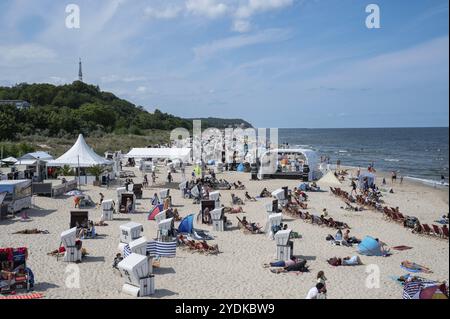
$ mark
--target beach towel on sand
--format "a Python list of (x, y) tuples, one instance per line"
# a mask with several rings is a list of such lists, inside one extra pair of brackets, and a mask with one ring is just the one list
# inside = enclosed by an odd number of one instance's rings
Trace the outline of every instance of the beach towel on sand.
[(395, 246), (397, 247), (393, 247), (391, 248), (395, 250), (402, 251), (412, 249), (412, 247), (406, 246)]

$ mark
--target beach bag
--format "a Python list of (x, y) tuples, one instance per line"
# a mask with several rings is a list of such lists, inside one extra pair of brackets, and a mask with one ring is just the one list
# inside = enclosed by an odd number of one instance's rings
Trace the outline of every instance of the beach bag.
[(35, 281), (34, 279), (34, 275), (31, 269), (27, 267), (26, 270), (27, 275), (30, 286), (30, 288), (33, 288), (34, 286)]
[(404, 226), (410, 228), (414, 228), (416, 224), (418, 221), (418, 219), (416, 217), (412, 216), (408, 216), (405, 221)]

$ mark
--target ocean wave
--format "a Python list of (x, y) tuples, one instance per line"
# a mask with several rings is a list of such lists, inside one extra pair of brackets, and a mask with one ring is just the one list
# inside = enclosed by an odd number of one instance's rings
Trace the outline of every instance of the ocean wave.
[(400, 159), (393, 159), (387, 158), (385, 159), (384, 160), (384, 161), (389, 162), (400, 162)]
[(338, 153), (348, 153), (348, 151), (346, 150), (339, 150)]
[(409, 176), (407, 176), (404, 178), (411, 180), (423, 183), (428, 185), (437, 186), (442, 186), (449, 187), (449, 183), (445, 182), (443, 183), (440, 181), (428, 179), (422, 178), (413, 177)]

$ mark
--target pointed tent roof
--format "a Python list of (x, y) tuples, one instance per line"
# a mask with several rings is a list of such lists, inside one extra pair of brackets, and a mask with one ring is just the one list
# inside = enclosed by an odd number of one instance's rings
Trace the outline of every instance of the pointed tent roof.
[(57, 159), (53, 161), (49, 161), (46, 166), (61, 166), (68, 165), (72, 167), (91, 167), (97, 165), (108, 165), (112, 164), (112, 162), (100, 156), (93, 151), (93, 149), (88, 146), (82, 134), (80, 134), (75, 144), (67, 152)]
[(332, 171), (330, 171), (322, 177), (317, 183), (320, 184), (330, 185), (337, 186), (337, 187), (342, 186), (342, 183), (336, 177)]

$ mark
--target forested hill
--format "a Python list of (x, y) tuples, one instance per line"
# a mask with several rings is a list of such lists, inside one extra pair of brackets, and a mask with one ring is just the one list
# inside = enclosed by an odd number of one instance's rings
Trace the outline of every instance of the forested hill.
[[(142, 106), (137, 106), (110, 93), (101, 91), (98, 86), (89, 85), (79, 81), (70, 84), (59, 86), (48, 84), (21, 84), (11, 87), (0, 87), (0, 136), (0, 140), (13, 140), (19, 136), (38, 135), (52, 137), (62, 137), (75, 136), (80, 133), (87, 136), (105, 133), (143, 135), (147, 129), (171, 130), (178, 127), (192, 129), (192, 120), (183, 119), (157, 110), (152, 113), (147, 112)], [(20, 100), (29, 102), (32, 107), (19, 107), (1, 102), (3, 100)], [(203, 128), (214, 126), (206, 120), (202, 124)], [(245, 121), (239, 120), (229, 124), (235, 126)]]
[[(219, 118), (210, 117), (206, 118), (199, 118), (197, 119), (202, 121), (202, 126), (205, 122), (208, 127), (212, 127), (216, 128), (221, 129), (227, 128), (231, 126), (232, 127), (252, 128), (252, 125), (248, 122), (244, 120), (240, 119), (229, 119)], [(196, 119), (194, 119), (187, 119), (191, 121)]]

